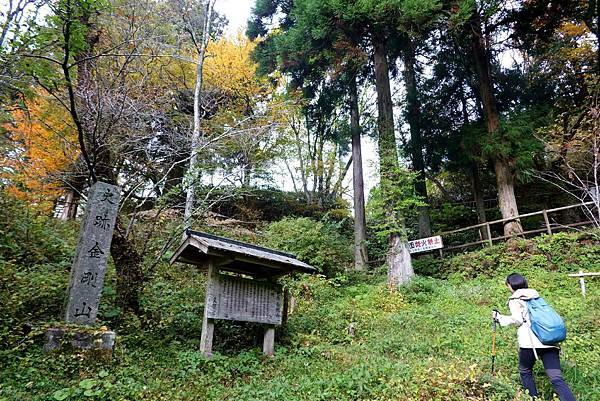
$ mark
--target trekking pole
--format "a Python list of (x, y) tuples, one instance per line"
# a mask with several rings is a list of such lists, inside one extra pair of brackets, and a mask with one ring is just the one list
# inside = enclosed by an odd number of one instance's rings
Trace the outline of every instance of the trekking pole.
[[(496, 353), (496, 339), (497, 319), (493, 317), (492, 322), (492, 359), (491, 372), (493, 376), (494, 374), (495, 361)], [(494, 309), (494, 312), (498, 313), (498, 310)]]

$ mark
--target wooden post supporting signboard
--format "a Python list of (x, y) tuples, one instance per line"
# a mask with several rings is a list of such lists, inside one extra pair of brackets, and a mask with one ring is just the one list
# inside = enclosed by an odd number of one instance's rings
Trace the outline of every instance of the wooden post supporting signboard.
[(267, 356), (272, 356), (274, 352), (275, 327), (271, 325), (270, 325), (265, 328), (265, 330), (263, 344), (263, 353)]
[(214, 288), (217, 277), (218, 271), (215, 267), (213, 261), (209, 260), (207, 263), (207, 281), (203, 321), (202, 328), (200, 349), (203, 354), (208, 357), (212, 356), (212, 347), (214, 331), (214, 320), (208, 317), (211, 306), (215, 302), (215, 297), (212, 290)]
[(296, 259), (294, 255), (210, 234), (187, 230), (184, 241), (174, 253), (171, 262), (179, 261), (205, 267), (207, 272), (206, 291), (200, 349), (203, 355), (211, 357), (215, 326), (215, 322), (219, 320), (238, 321), (264, 324), (263, 352), (270, 357), (274, 352), (275, 329), (277, 325), (285, 324), (290, 306), (288, 306), (289, 292), (284, 290), (278, 282), (278, 278), (299, 271), (314, 273), (316, 269)]
[(287, 325), (289, 310), (290, 297), (290, 293), (288, 288), (284, 288), (283, 299), (282, 323), (283, 326)]

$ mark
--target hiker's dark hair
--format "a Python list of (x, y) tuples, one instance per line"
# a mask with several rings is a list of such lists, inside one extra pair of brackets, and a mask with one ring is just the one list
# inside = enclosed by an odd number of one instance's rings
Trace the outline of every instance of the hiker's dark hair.
[(513, 290), (523, 289), (528, 288), (528, 284), (526, 278), (521, 275), (517, 273), (513, 273), (506, 277), (506, 283), (510, 285)]

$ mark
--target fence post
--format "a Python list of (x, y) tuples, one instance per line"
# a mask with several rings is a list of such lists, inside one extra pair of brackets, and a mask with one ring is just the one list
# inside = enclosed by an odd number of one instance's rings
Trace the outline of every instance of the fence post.
[(545, 222), (548, 235), (552, 236), (552, 232), (548, 216), (547, 212), (544, 208), (543, 213), (543, 215)]
[(488, 240), (489, 246), (492, 246), (493, 244), (491, 232), (490, 225), (489, 223), (486, 223), (486, 229)]
[(579, 280), (582, 294), (582, 295), (585, 300), (586, 294), (585, 282), (583, 274), (583, 270), (579, 270), (580, 278)]

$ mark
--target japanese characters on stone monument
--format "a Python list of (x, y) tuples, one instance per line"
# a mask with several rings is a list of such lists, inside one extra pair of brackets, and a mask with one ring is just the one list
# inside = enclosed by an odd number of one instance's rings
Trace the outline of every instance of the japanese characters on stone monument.
[(94, 323), (97, 315), (111, 242), (120, 200), (120, 189), (116, 186), (101, 182), (96, 182), (90, 189), (84, 219), (82, 223), (76, 254), (71, 271), (65, 320), (69, 323), (85, 324), (89, 325)]

